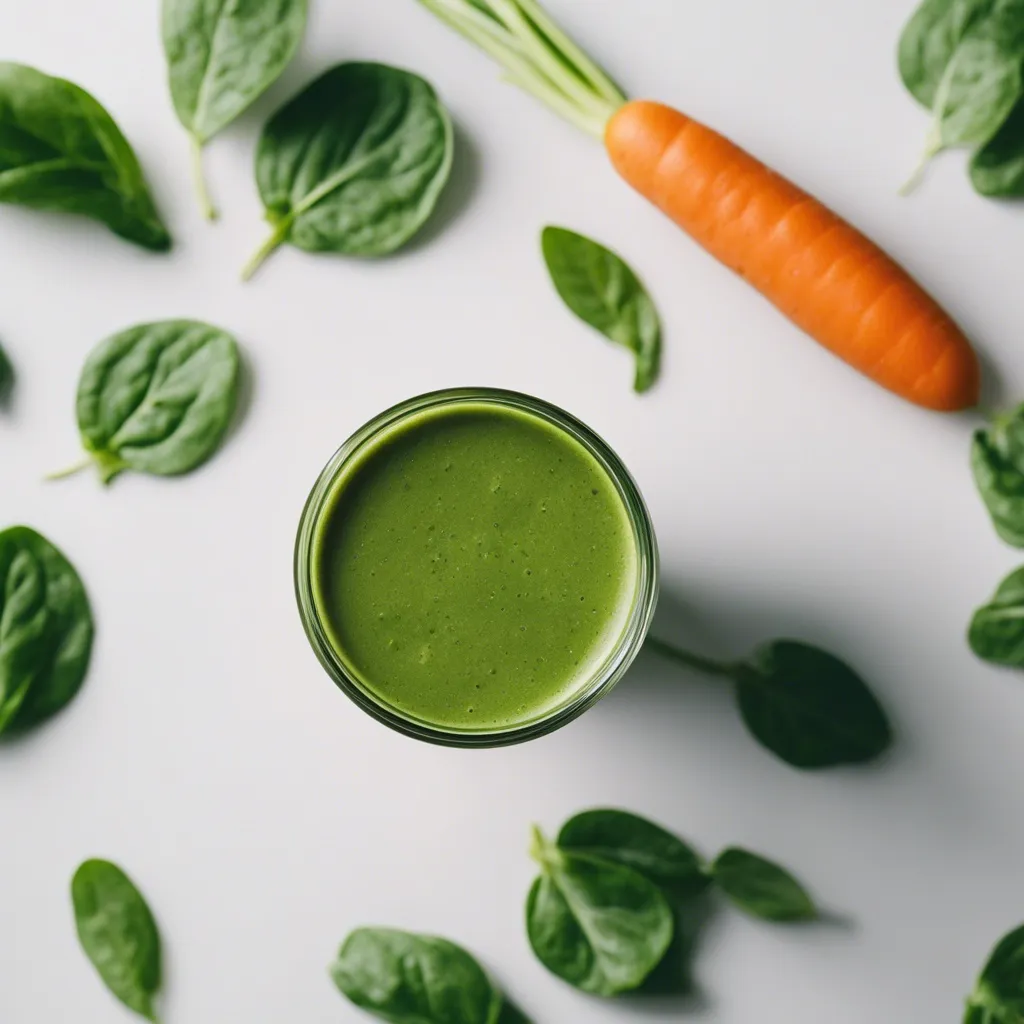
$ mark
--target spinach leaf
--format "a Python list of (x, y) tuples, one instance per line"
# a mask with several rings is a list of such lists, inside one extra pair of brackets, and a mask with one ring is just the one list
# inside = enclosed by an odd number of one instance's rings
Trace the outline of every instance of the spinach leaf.
[(534, 883), (527, 902), (527, 930), (535, 954), (550, 971), (584, 991), (605, 997), (641, 988), (646, 993), (678, 993), (690, 990), (692, 956), (713, 904), (702, 895), (711, 882), (736, 906), (755, 917), (774, 922), (808, 921), (818, 917), (817, 907), (801, 884), (782, 867), (744, 849), (729, 848), (707, 867), (687, 844), (656, 824), (623, 810), (597, 809), (577, 814), (564, 824), (554, 845), (535, 829), (532, 853), (543, 873)]
[(1024, 568), (1017, 570), (1002, 582), (991, 602), (976, 613), (969, 630), (969, 645), (978, 658), (1000, 665), (1024, 669)]
[(364, 928), (355, 931), (346, 939), (330, 969), (331, 976), (340, 991), (355, 1005), (392, 1024), (495, 1024), (508, 1018), (505, 999), (475, 959), (464, 949), (444, 939), (379, 928)]
[(967, 1024), (1015, 1024), (1024, 1019), (1024, 925), (1003, 938), (991, 955), (969, 1001)]
[(384, 256), (398, 250), (418, 232), (432, 213), (450, 176), (454, 145), (451, 119), (428, 82), (409, 72), (378, 64), (348, 63), (329, 70), (276, 113), (265, 126), (257, 151), (256, 178), (273, 233), (243, 272), (246, 279), (285, 241), (307, 252), (334, 252), (366, 257)]
[(900, 73), (906, 87), (924, 107), (932, 110), (942, 81), (958, 48), (973, 25), (992, 10), (996, 0), (925, 0), (912, 17), (900, 39), (898, 57)]
[(692, 670), (734, 682), (741, 716), (756, 740), (785, 762), (800, 769), (815, 769), (870, 762), (886, 751), (892, 743), (892, 732), (884, 711), (865, 683), (845, 663), (825, 651), (796, 641), (780, 640), (766, 644), (745, 662), (731, 663), (716, 661), (649, 635), (644, 646)]
[(565, 823), (558, 836), (557, 843), (560, 850), (596, 857), (632, 868), (674, 896), (688, 896), (704, 888), (708, 881), (701, 859), (685, 842), (654, 823), (625, 811), (610, 809), (595, 809), (578, 814)]
[(155, 921), (143, 897), (122, 870), (113, 864), (102, 860), (88, 860), (79, 867), (72, 881), (71, 892), (79, 940), (83, 949), (111, 993), (127, 1007), (149, 1021), (158, 1021), (153, 1001), (161, 986), (161, 944)]
[(93, 620), (87, 595), (75, 569), (52, 544), (29, 527), (17, 526), (0, 531), (0, 734), (28, 730), (61, 711), (77, 694), (87, 673), (94, 634)]
[(1022, 473), (1024, 473), (1024, 406), (1020, 406), (1008, 413), (996, 416), (989, 430), (989, 435), (1005, 458)]
[(747, 727), (761, 743), (789, 764), (804, 770), (870, 762), (886, 751), (892, 742), (892, 732), (884, 711), (864, 682), (845, 663), (829, 653), (795, 641), (781, 640), (763, 646), (751, 659), (734, 670), (739, 708)]
[(134, 152), (109, 114), (92, 96), (74, 84), (23, 65), (0, 62), (0, 202), (81, 214), (103, 222), (116, 234), (149, 250), (167, 251), (172, 241), (156, 210)]
[(662, 337), (659, 316), (651, 299), (632, 269), (617, 255), (598, 243), (564, 228), (546, 227), (542, 236), (542, 249), (551, 277), (560, 296), (575, 315), (614, 342), (630, 350), (636, 357), (635, 391), (642, 393), (654, 386), (660, 371)]
[(989, 512), (998, 535), (1007, 543), (1016, 547), (1024, 547), (1024, 406), (1010, 414), (997, 418), (989, 428), (976, 433), (972, 448), (971, 462), (976, 484)]
[(13, 367), (3, 348), (0, 346), (0, 407), (6, 402), (14, 385), (15, 376)]
[(933, 118), (922, 166), (943, 149), (958, 145), (980, 147), (992, 140), (1024, 96), (1024, 0), (927, 0), (908, 25), (900, 45), (900, 71), (910, 92), (932, 109)]
[(664, 958), (673, 938), (674, 924), (671, 908), (658, 887), (635, 870), (597, 857), (560, 850), (535, 829), (533, 855), (543, 870), (529, 893), (526, 911), (528, 936), (535, 954), (548, 970), (582, 991), (601, 996), (611, 996), (638, 988)]
[(735, 905), (753, 916), (775, 922), (791, 922), (811, 920), (819, 916), (814, 902), (795, 878), (781, 867), (757, 855), (738, 848), (732, 848), (723, 852), (710, 867), (713, 880)]
[(1024, 101), (1018, 105), (992, 139), (975, 154), (970, 163), (970, 174), (973, 185), (980, 194), (987, 197), (1016, 198), (1024, 196)]
[(217, 214), (207, 194), (202, 168), (202, 147), (236, 118), (275, 82), (293, 57), (305, 32), (308, 0), (162, 0), (162, 34), (169, 70), (170, 91), (176, 112), (192, 143), (196, 183), (204, 213), (211, 221)]
[(223, 330), (200, 322), (182, 320), (143, 324), (124, 331), (100, 343), (87, 360), (80, 379), (77, 400), (78, 424), (88, 459), (50, 478), (58, 479), (95, 464), (105, 484), (127, 469), (167, 477), (189, 472), (208, 460), (219, 447), (236, 409), (240, 363), (236, 341)]
[(990, 33), (992, 22), (986, 19), (964, 39), (953, 58), (939, 88), (934, 111), (938, 144), (943, 148), (959, 145), (974, 146), (987, 142), (1004, 122), (1024, 92), (1023, 51), (1024, 40), (1017, 37), (1009, 39), (1002, 32)]
[(968, 1003), (964, 1019), (964, 1024), (1006, 1024), (1006, 1021), (996, 1016), (994, 1012), (984, 1007), (972, 1003)]

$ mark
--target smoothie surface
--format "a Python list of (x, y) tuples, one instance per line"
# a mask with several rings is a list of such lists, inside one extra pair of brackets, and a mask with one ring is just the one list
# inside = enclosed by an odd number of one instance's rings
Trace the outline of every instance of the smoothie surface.
[(335, 482), (319, 520), (313, 547), (313, 600), (338, 655), (363, 688), (402, 715), (437, 728), (472, 732), (503, 729), (535, 721), (571, 700), (618, 645), (630, 615), (638, 586), (636, 542), (625, 504), (607, 471), (577, 439), (537, 415), (497, 404), (469, 401), (411, 415), (363, 450)]

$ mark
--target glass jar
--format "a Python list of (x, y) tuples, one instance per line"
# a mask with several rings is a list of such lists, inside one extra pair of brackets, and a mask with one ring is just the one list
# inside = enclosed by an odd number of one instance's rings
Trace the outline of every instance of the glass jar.
[[(421, 740), (454, 747), (485, 748), (516, 744), (548, 734), (576, 719), (615, 687), (635, 660), (647, 636), (657, 603), (659, 578), (658, 550), (652, 522), (638, 487), (619, 458), (595, 433), (568, 413), (544, 401), (516, 392), (482, 388), (445, 390), (414, 398), (386, 411), (361, 428), (332, 457), (311, 492), (300, 521), (295, 551), (294, 573), (298, 606), (305, 632), (321, 664), (340, 689), (364, 711), (396, 731)], [(530, 720), (500, 728), (475, 730), (447, 728), (421, 721), (392, 706), (361, 682), (356, 672), (333, 642), (317, 600), (314, 580), (316, 537), (339, 479), (388, 433), (428, 411), (474, 406), (507, 408), (534, 416), (571, 437), (599, 463), (616, 489), (631, 528), (635, 547), (636, 580), (633, 601), (619, 639), (588, 680), (578, 685), (562, 704)]]

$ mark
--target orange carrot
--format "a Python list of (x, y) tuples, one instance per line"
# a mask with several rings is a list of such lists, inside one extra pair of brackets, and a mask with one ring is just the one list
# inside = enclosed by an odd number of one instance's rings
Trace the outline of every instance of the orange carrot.
[(979, 399), (980, 371), (976, 354), (958, 326), (903, 268), (839, 216), (719, 134), (664, 105), (637, 100), (622, 107), (607, 123), (605, 142), (614, 167), (625, 180), (670, 217), (707, 251), (749, 282), (790, 319), (829, 350), (884, 387), (921, 406), (946, 412), (972, 407)]
[(621, 90), (560, 28), (537, 0), (419, 0), (424, 5), (501, 63), (510, 79), (582, 129), (603, 138), (614, 166), (626, 181), (665, 212), (711, 254), (746, 279), (789, 318), (829, 350), (884, 387), (923, 407), (953, 412), (978, 403), (981, 368), (969, 341), (947, 313), (889, 256), (833, 212), (720, 135), (667, 106), (643, 101), (628, 102)]

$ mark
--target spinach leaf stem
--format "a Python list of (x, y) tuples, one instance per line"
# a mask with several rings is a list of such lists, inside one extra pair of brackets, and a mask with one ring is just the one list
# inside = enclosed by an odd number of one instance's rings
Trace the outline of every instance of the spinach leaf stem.
[(702, 674), (724, 678), (731, 678), (735, 671), (734, 666), (728, 663), (720, 662), (686, 650), (649, 635), (644, 644), (651, 650), (664, 657)]
[(289, 216), (276, 226), (274, 230), (253, 256), (243, 269), (241, 277), (243, 282), (249, 281), (262, 265), (284, 242), (291, 227), (293, 218)]
[(921, 184), (931, 163), (938, 154), (942, 152), (945, 147), (941, 132), (941, 126), (935, 126), (929, 134), (924, 151), (921, 156), (917, 165), (909, 178), (899, 190), (899, 196), (906, 197), (911, 195)]
[(212, 222), (218, 220), (218, 212), (211, 200), (206, 182), (203, 160), (203, 142), (197, 135), (190, 135), (192, 172), (196, 190), (202, 213), (205, 219)]
[(93, 465), (93, 458), (91, 455), (77, 463), (64, 469), (47, 474), (44, 478), (45, 481), (52, 482), (66, 479), (76, 475)]
[(546, 863), (546, 855), (549, 845), (549, 843), (543, 832), (538, 825), (534, 824), (531, 829), (531, 833), (530, 856), (537, 864), (543, 867)]

